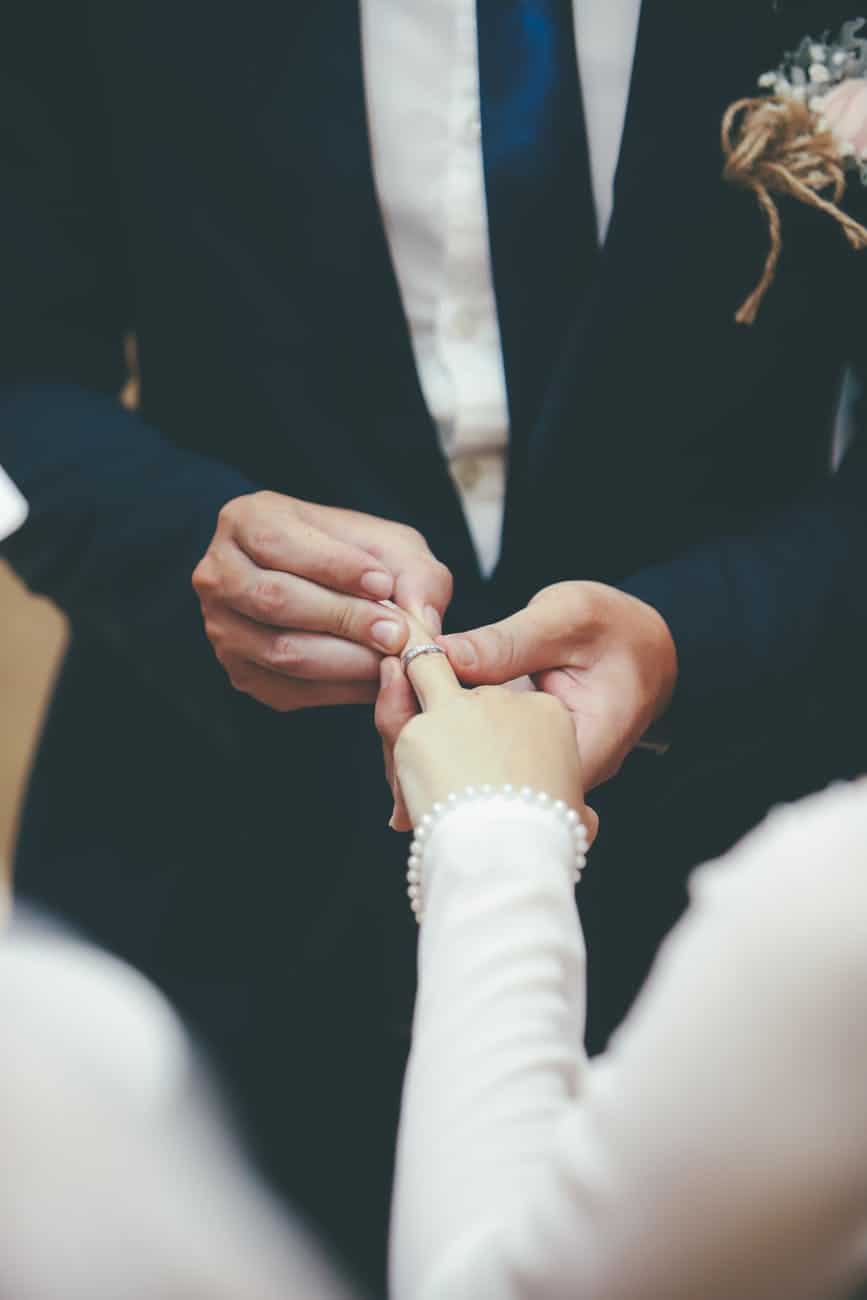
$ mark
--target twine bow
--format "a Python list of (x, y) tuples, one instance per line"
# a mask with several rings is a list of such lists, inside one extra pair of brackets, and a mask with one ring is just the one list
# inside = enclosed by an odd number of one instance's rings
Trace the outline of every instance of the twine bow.
[(760, 280), (735, 315), (738, 324), (753, 325), (766, 294), (774, 280), (782, 249), (781, 218), (774, 194), (795, 198), (829, 215), (838, 224), (855, 251), (867, 248), (867, 229), (838, 206), (846, 188), (844, 163), (837, 140), (829, 130), (817, 130), (817, 119), (811, 109), (797, 99), (788, 97), (741, 98), (727, 109), (722, 125), (722, 145), (725, 158), (724, 179), (754, 192), (768, 223), (770, 248)]

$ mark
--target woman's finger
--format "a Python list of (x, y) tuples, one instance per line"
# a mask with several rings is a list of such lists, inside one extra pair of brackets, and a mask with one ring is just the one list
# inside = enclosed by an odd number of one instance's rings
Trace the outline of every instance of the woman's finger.
[(418, 706), (413, 690), (395, 657), (384, 658), (380, 666), (380, 689), (377, 699), (374, 718), (376, 727), (384, 743), (392, 751), (401, 732), (408, 721), (418, 713)]
[(397, 659), (388, 657), (382, 661), (380, 672), (380, 688), (375, 711), (375, 722), (382, 740), (386, 775), (394, 800), (394, 810), (389, 824), (395, 831), (407, 831), (413, 828), (405, 805), (395, 771), (394, 756), (394, 746), (403, 728), (418, 712), (418, 705), (414, 692)]
[[(424, 711), (429, 712), (441, 705), (447, 703), (463, 690), (459, 681), (446, 655), (431, 653), (416, 657), (407, 667), (406, 674)], [(403, 611), (410, 630), (403, 654), (419, 645), (434, 644), (434, 634), (416, 617)]]

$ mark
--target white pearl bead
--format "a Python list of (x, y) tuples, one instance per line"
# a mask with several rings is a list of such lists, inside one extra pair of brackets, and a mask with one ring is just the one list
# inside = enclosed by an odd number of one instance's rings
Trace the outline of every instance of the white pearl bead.
[(407, 880), (409, 884), (418, 884), (421, 879), (421, 872), (416, 868), (410, 868), (407, 873)]
[(433, 819), (430, 814), (425, 814), (421, 820), (421, 825), (429, 830), (433, 823)]
[(556, 800), (553, 806), (554, 812), (559, 816), (563, 817), (569, 809), (563, 800)]
[(434, 802), (432, 809), (432, 817), (438, 818), (445, 812), (445, 806), (440, 802)]
[(569, 808), (566, 814), (565, 819), (568, 824), (572, 826), (576, 825), (579, 821), (578, 814), (574, 811), (576, 810)]
[(579, 871), (584, 869), (586, 865), (586, 857), (582, 854), (578, 854), (576, 857), (576, 866)]
[(543, 808), (548, 808), (551, 802), (550, 797), (544, 792), (539, 792), (536, 796), (536, 801), (537, 805)]
[(408, 860), (408, 867), (411, 869), (415, 869), (421, 865), (421, 856), (416, 853), (410, 853)]
[(476, 793), (475, 787), (469, 784), (465, 789), (463, 793), (465, 798), (469, 800), (473, 799), (475, 797)]
[(415, 884), (408, 885), (407, 894), (411, 901), (420, 897), (420, 893), (419, 887)]
[(416, 828), (414, 839), (416, 843), (421, 843), (427, 838), (427, 829), (423, 824)]
[(411, 899), (411, 910), (415, 913), (418, 918), (421, 914), (422, 906), (420, 899)]
[(482, 796), (487, 798), (493, 795), (494, 791), (493, 787), (489, 784), (483, 784), (480, 789)]
[(528, 786), (523, 786), (519, 792), (519, 796), (522, 801), (529, 802), (534, 798), (534, 791)]
[(511, 784), (505, 784), (502, 788), (502, 793), (505, 798), (508, 799), (513, 797), (515, 793), (514, 788)]

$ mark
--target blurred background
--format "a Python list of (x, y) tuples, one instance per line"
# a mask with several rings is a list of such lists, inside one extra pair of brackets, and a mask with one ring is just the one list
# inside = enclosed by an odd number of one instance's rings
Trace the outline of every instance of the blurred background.
[(6, 874), (10, 862), (18, 807), (43, 711), (64, 643), (65, 631), (63, 618), (49, 602), (31, 596), (0, 560), (0, 721), (0, 872)]

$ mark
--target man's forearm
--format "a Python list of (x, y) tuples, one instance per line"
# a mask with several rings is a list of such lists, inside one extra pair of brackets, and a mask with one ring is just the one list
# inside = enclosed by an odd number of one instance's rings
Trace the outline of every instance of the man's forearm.
[(254, 706), (232, 692), (206, 641), (190, 579), (206, 548), (219, 510), (226, 501), (255, 487), (233, 468), (178, 448), (114, 400), (74, 386), (36, 385), (3, 392), (0, 402), (0, 460), (30, 503), (30, 515), (24, 527), (4, 543), (3, 552), (23, 580), (34, 590), (54, 600), (76, 627), (110, 644), (138, 677), (190, 716), (217, 741), (229, 745), (239, 716), (247, 718)]
[(830, 672), (857, 657), (859, 644), (867, 654), (867, 596), (859, 576), (867, 562), (867, 522), (864, 510), (852, 501), (830, 501), (781, 512), (760, 531), (711, 541), (658, 566), (641, 571), (619, 586), (656, 608), (669, 626), (678, 652), (678, 682), (670, 707), (657, 726), (659, 736), (671, 741), (688, 736), (711, 748), (743, 735), (746, 724), (755, 729), (757, 717), (822, 696)]

